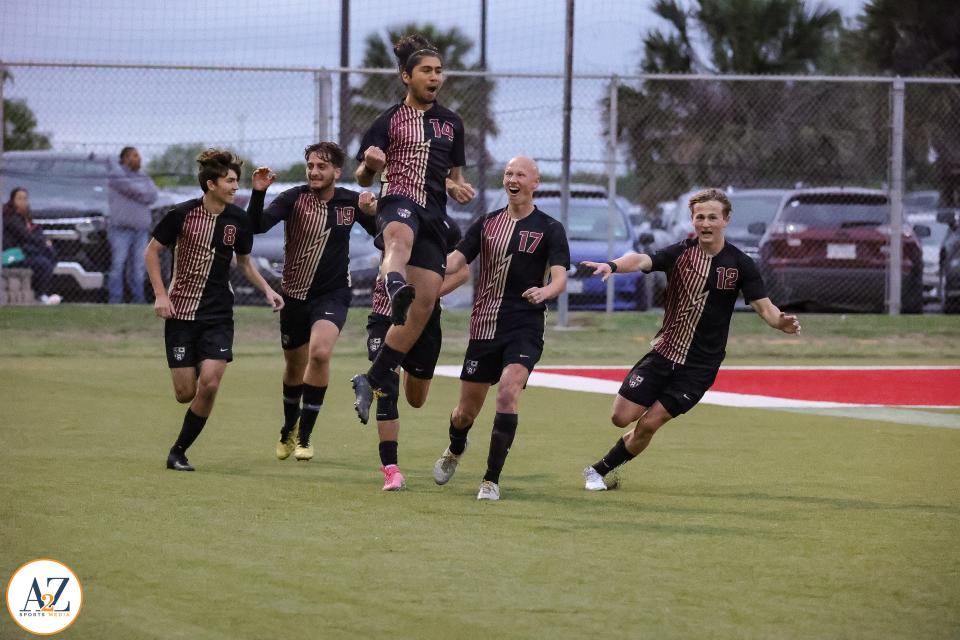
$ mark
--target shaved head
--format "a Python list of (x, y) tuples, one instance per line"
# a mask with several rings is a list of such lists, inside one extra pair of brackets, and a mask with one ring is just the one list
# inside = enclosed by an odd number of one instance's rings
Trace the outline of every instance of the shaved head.
[(507, 167), (512, 167), (515, 169), (523, 169), (524, 171), (533, 175), (539, 180), (539, 170), (537, 164), (533, 159), (526, 156), (516, 156), (508, 160)]

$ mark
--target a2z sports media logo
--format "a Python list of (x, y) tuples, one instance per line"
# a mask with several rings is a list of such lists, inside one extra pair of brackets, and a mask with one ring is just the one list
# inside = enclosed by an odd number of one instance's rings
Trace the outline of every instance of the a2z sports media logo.
[(19, 568), (10, 579), (6, 592), (8, 611), (16, 623), (25, 630), (33, 634), (42, 635), (49, 635), (60, 632), (70, 626), (77, 619), (83, 603), (83, 595), (82, 588), (76, 574), (64, 564), (48, 558), (40, 558), (27, 563)]

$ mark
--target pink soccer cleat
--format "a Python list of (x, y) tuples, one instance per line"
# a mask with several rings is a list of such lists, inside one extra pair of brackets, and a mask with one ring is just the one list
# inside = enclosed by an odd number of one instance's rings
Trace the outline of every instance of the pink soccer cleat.
[(404, 477), (397, 465), (390, 465), (381, 468), (384, 475), (384, 484), (382, 490), (385, 491), (399, 491), (405, 489), (406, 486)]

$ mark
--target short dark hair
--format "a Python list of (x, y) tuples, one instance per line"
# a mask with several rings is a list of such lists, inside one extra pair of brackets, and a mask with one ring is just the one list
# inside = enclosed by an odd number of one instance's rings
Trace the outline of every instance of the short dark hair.
[(132, 151), (136, 150), (136, 148), (132, 146), (126, 146), (121, 149), (119, 156), (119, 162), (123, 162), (127, 154)]
[(423, 36), (415, 33), (406, 36), (397, 41), (394, 45), (394, 52), (397, 58), (399, 70), (411, 75), (413, 69), (422, 58), (428, 56), (434, 56), (440, 58), (440, 54), (435, 46)]
[(689, 198), (688, 205), (692, 215), (695, 204), (713, 201), (721, 203), (722, 207), (722, 213), (724, 217), (728, 217), (732, 210), (732, 205), (727, 195), (723, 190), (715, 188), (710, 188), (699, 191)]
[(324, 141), (317, 143), (311, 144), (304, 149), (304, 159), (308, 161), (310, 154), (315, 153), (338, 168), (342, 168), (346, 157), (346, 153), (340, 146), (333, 142)]
[(213, 148), (209, 148), (200, 154), (196, 160), (199, 166), (198, 179), (204, 193), (208, 192), (207, 181), (215, 181), (220, 178), (226, 177), (231, 169), (236, 172), (238, 180), (241, 176), (242, 160), (232, 152)]

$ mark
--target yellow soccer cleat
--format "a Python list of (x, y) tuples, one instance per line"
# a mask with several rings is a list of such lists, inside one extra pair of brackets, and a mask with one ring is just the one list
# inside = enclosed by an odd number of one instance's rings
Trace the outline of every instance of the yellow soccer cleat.
[(285, 438), (282, 437), (276, 444), (276, 455), (279, 460), (285, 460), (294, 452), (297, 446), (297, 441), (299, 429), (299, 421)]

